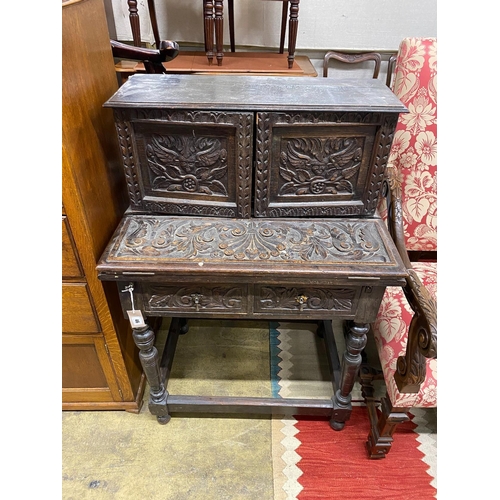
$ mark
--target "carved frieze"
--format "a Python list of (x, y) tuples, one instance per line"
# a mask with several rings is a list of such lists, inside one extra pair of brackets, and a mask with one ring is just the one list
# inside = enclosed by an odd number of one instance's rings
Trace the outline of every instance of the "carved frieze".
[(379, 233), (365, 221), (322, 220), (313, 222), (297, 220), (293, 221), (257, 219), (245, 220), (229, 219), (225, 220), (200, 218), (157, 218), (149, 216), (136, 219), (129, 219), (125, 234), (120, 239), (118, 247), (114, 252), (114, 258), (122, 259), (135, 258), (142, 256), (155, 259), (184, 260), (202, 260), (209, 258), (211, 262), (220, 262), (233, 260), (246, 261), (272, 261), (309, 262), (321, 265), (327, 265), (333, 262), (358, 262), (368, 260), (376, 262), (385, 262), (389, 259)]

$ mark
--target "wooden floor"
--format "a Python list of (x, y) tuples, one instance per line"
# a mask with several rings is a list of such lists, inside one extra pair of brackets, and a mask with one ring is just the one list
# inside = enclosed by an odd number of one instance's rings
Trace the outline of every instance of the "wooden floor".
[[(214, 64), (209, 65), (204, 52), (186, 51), (179, 54), (174, 60), (163, 64), (170, 73), (189, 73), (193, 74), (204, 73), (229, 74), (256, 74), (282, 76), (305, 76), (314, 77), (318, 76), (316, 70), (307, 56), (296, 56), (292, 68), (288, 70), (287, 54), (256, 52), (229, 52), (224, 54), (224, 58), (221, 66), (217, 65), (214, 57)], [(114, 65), (117, 73), (124, 78), (131, 74), (144, 71), (144, 65), (135, 61), (123, 60)]]

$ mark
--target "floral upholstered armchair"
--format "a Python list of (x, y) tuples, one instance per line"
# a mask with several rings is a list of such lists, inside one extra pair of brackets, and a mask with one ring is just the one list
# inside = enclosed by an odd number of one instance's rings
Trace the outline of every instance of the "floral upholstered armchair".
[(437, 190), (436, 185), (437, 163), (437, 43), (435, 38), (407, 38), (402, 41), (398, 52), (392, 89), (408, 109), (408, 113), (400, 115), (388, 163), (385, 202), (380, 208), (382, 215), (387, 218), (391, 234), (409, 273), (405, 288), (391, 287), (387, 289), (376, 321), (372, 326), (387, 391), (381, 402), (381, 409), (377, 410), (372, 387), (373, 372), (364, 368), (360, 374), (363, 391), (370, 415), (371, 430), (366, 444), (370, 458), (383, 458), (390, 450), (396, 425), (408, 419), (408, 412), (415, 407), (437, 407)]

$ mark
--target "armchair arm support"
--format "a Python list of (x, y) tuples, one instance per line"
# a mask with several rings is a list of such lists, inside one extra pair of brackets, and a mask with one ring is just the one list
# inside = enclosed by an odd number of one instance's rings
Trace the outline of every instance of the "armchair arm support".
[(110, 40), (113, 56), (118, 58), (122, 58), (143, 61), (147, 72), (150, 73), (167, 73), (162, 63), (171, 61), (176, 58), (179, 52), (179, 46), (176, 41), (163, 40), (160, 42), (159, 49), (150, 49), (133, 46), (119, 42), (114, 40)]
[(405, 355), (398, 358), (395, 380), (399, 391), (403, 393), (411, 393), (418, 392), (421, 383), (425, 380), (426, 368), (426, 358), (437, 358), (437, 304), (421, 281), (412, 266), (406, 249), (404, 236), (403, 219), (402, 215), (403, 211), (401, 181), (393, 167), (388, 167), (386, 191), (388, 215), (389, 230), (402, 259), (407, 268), (408, 276), (403, 291), (414, 313), (412, 320), (409, 326), (407, 347)]

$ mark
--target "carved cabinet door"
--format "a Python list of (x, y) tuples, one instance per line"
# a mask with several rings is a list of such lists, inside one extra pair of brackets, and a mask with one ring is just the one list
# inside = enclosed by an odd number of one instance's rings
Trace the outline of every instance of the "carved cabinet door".
[(257, 113), (255, 192), (255, 216), (261, 217), (344, 216), (371, 215), (375, 211), (395, 125), (395, 118), (381, 113), (315, 112), (277, 113), (263, 113)]
[(197, 215), (250, 218), (251, 212), (253, 131), (254, 115), (249, 113), (179, 110), (153, 110), (116, 110), (116, 123), (124, 157), (124, 163), (132, 211), (149, 212), (182, 215)]

